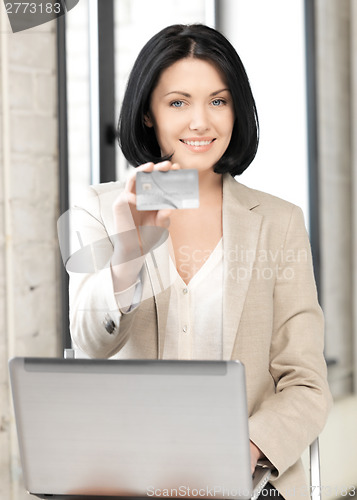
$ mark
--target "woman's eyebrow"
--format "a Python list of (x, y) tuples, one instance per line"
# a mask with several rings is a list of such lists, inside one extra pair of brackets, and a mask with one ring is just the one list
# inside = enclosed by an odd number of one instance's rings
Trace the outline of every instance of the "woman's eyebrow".
[[(177, 94), (182, 95), (185, 97), (191, 97), (191, 95), (190, 94), (183, 91), (176, 90), (172, 91), (171, 91), (164, 95), (167, 96), (171, 94)], [(212, 97), (224, 91), (230, 91), (229, 88), (224, 88), (213, 92), (210, 95), (210, 97)]]
[(210, 97), (212, 97), (222, 92), (226, 91), (230, 92), (230, 89), (228, 88), (225, 88), (218, 90), (210, 94)]

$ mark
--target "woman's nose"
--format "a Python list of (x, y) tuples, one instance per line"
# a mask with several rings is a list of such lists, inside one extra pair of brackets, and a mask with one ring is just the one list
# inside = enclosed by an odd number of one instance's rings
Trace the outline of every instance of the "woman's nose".
[(207, 130), (209, 127), (209, 119), (207, 111), (204, 107), (196, 106), (192, 108), (190, 119), (190, 129), (199, 131), (203, 130)]

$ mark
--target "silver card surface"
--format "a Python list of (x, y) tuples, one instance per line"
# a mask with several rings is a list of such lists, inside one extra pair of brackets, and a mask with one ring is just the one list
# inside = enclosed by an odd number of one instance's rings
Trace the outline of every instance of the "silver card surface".
[(138, 172), (136, 176), (136, 187), (137, 209), (142, 211), (149, 210), (157, 210), (169, 208), (182, 209), (195, 208), (199, 208), (199, 196), (198, 171), (194, 169), (181, 169), (179, 170), (143, 172)]

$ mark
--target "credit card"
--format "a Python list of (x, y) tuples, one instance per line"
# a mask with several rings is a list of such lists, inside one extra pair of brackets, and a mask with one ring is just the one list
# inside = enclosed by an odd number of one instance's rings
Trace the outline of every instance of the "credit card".
[(180, 169), (178, 170), (144, 172), (138, 172), (136, 176), (136, 187), (137, 209), (141, 211), (150, 210), (157, 210), (169, 208), (182, 209), (199, 208), (199, 195), (198, 172), (196, 169)]

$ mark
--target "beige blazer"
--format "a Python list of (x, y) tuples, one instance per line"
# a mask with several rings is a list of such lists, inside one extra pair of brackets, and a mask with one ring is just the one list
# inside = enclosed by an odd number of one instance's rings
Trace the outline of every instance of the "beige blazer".
[[(292, 204), (262, 192), (250, 189), (237, 182), (228, 174), (223, 175), (223, 246), (224, 250), (223, 329), (223, 359), (238, 359), (244, 363), (246, 371), (250, 434), (250, 438), (263, 452), (275, 468), (273, 484), (287, 500), (309, 498), (308, 484), (300, 459), (301, 454), (322, 430), (331, 404), (331, 398), (326, 379), (326, 367), (323, 355), (323, 315), (318, 304), (312, 266), (310, 247), (301, 210)], [(166, 242), (154, 251), (157, 270), (151, 255), (147, 256), (142, 276), (144, 290), (142, 303), (128, 314), (121, 314), (114, 296), (109, 265), (112, 248), (111, 236), (114, 232), (111, 205), (123, 185), (119, 183), (107, 183), (91, 188), (91, 196), (74, 210), (72, 230), (81, 236), (82, 247), (101, 239), (101, 269), (94, 273), (70, 273), (70, 309), (71, 333), (75, 343), (92, 357), (149, 358), (162, 358), (165, 336), (165, 327), (171, 287), (165, 285), (168, 249)], [(113, 331), (109, 334), (105, 326), (108, 316), (113, 323)]]

